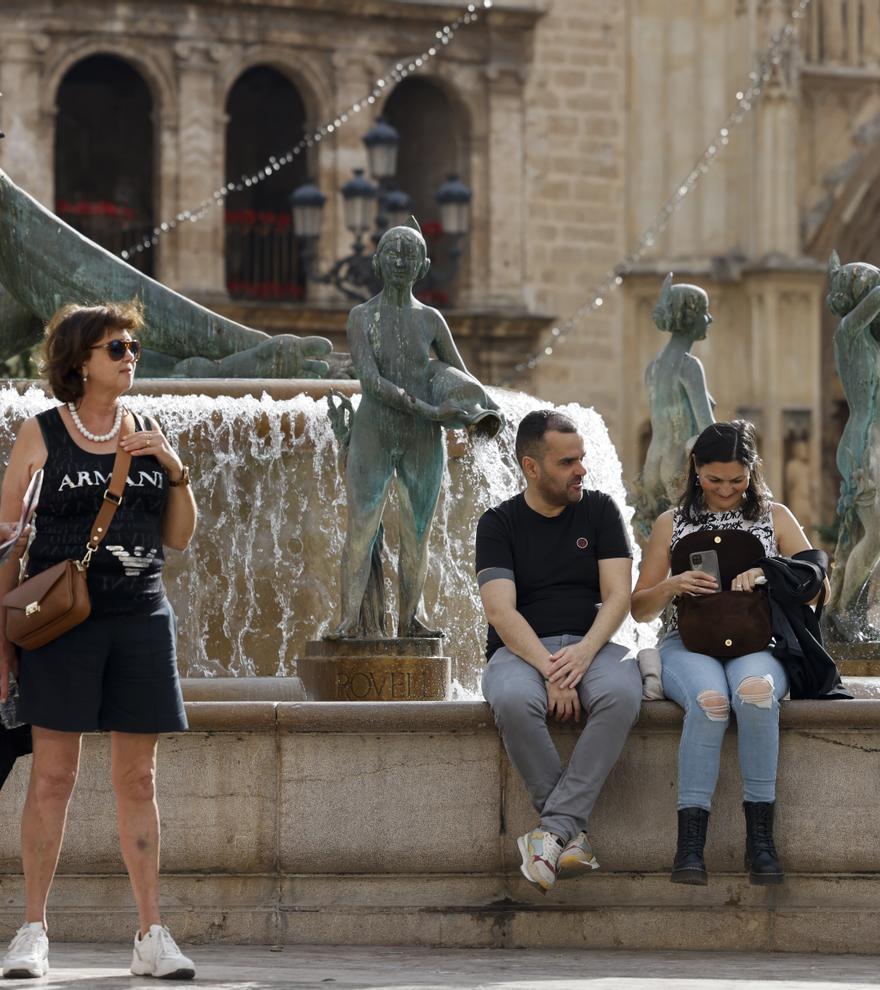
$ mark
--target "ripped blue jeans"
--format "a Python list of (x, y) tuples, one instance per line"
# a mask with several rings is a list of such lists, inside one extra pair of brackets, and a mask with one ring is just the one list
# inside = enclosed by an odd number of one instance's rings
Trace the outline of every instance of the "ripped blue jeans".
[(681, 706), (685, 713), (679, 752), (677, 808), (699, 807), (709, 811), (719, 772), (721, 748), (732, 708), (737, 720), (739, 761), (743, 785), (743, 800), (751, 802), (774, 802), (779, 744), (779, 702), (790, 690), (783, 665), (767, 650), (724, 661), (687, 650), (677, 632), (667, 636), (659, 646), (662, 659), (662, 682), (665, 695)]

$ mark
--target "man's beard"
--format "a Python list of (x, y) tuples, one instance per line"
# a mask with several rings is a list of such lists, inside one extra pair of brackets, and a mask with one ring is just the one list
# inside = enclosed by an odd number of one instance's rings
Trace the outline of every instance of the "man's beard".
[(583, 493), (583, 488), (582, 484), (576, 489), (567, 485), (562, 489), (544, 484), (542, 484), (540, 490), (541, 496), (547, 504), (562, 507), (575, 504), (581, 500)]

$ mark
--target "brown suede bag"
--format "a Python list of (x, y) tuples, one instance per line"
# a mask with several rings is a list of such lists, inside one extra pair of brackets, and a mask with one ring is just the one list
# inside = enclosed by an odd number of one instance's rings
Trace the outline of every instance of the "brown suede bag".
[(752, 592), (731, 591), (730, 586), (734, 577), (757, 564), (766, 554), (760, 541), (753, 534), (739, 530), (710, 530), (686, 535), (676, 544), (671, 555), (671, 573), (677, 574), (690, 569), (690, 553), (711, 550), (717, 551), (721, 576), (721, 590), (714, 594), (695, 596), (681, 596), (677, 597), (678, 628), (682, 641), (688, 650), (721, 659), (729, 659), (766, 649), (772, 639), (772, 624), (770, 607), (766, 589), (759, 588)]

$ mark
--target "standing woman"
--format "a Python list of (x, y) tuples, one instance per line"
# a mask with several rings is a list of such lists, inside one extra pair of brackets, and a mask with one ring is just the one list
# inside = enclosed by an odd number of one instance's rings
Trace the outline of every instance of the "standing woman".
[[(693, 568), (670, 575), (672, 553), (680, 540), (694, 533), (747, 532), (757, 539), (765, 557), (792, 556), (811, 547), (800, 526), (786, 505), (772, 502), (761, 473), (753, 424), (742, 421), (709, 425), (697, 438), (691, 454), (685, 489), (676, 508), (661, 514), (655, 523), (632, 598), (631, 609), (635, 621), (651, 621), (671, 605), (664, 639), (660, 644), (664, 693), (685, 710), (679, 753), (678, 780), (678, 844), (671, 877), (672, 883), (707, 884), (703, 852), (711, 804), (719, 773), (721, 748), (732, 708), (736, 716), (746, 824), (746, 857), (752, 884), (776, 884), (784, 880), (772, 837), (779, 742), (779, 703), (789, 690), (787, 671), (768, 648), (726, 660), (687, 650), (679, 633), (676, 601), (684, 596), (703, 596), (720, 590), (714, 577)], [(764, 574), (757, 565), (734, 576), (728, 590), (753, 593)], [(719, 535), (711, 538), (722, 547), (728, 543)]]
[[(14, 444), (0, 497), (0, 518), (14, 518), (32, 473), (45, 469), (28, 567), (30, 577), (67, 558), (81, 559), (113, 468), (117, 444), (132, 455), (124, 496), (87, 573), (92, 612), (85, 621), (37, 650), (16, 652), (0, 625), (0, 699), (7, 697), (9, 669), (18, 671), (22, 717), (32, 724), (34, 754), (21, 831), (27, 914), (2, 963), (3, 977), (39, 977), (49, 971), (45, 907), (59, 857), (69, 800), (77, 779), (82, 732), (110, 731), (112, 774), (121, 849), (136, 901), (140, 926), (134, 941), (133, 974), (172, 978), (193, 978), (194, 967), (161, 924), (159, 909), (159, 818), (154, 789), (158, 733), (186, 730), (187, 726), (176, 663), (176, 621), (162, 585), (163, 545), (185, 550), (195, 530), (197, 514), (189, 483), (189, 472), (154, 422), (137, 418), (120, 401), (132, 384), (141, 344), (132, 336), (144, 327), (139, 303), (63, 307), (46, 327), (44, 370), (55, 397), (64, 403), (24, 422)], [(0, 594), (15, 586), (17, 567), (15, 561), (0, 568)]]

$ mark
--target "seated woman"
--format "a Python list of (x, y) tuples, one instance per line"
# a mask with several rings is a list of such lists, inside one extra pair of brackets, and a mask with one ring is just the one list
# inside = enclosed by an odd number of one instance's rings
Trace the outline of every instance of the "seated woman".
[[(679, 753), (678, 784), (678, 841), (671, 882), (703, 885), (708, 881), (703, 855), (711, 802), (719, 772), (721, 747), (732, 707), (736, 715), (746, 828), (746, 862), (752, 884), (780, 884), (784, 878), (772, 837), (778, 754), (779, 703), (789, 690), (786, 670), (767, 648), (725, 660), (687, 650), (679, 633), (676, 598), (712, 594), (720, 589), (715, 578), (700, 570), (688, 569), (670, 575), (671, 558), (677, 544), (689, 534), (731, 530), (750, 533), (759, 540), (765, 556), (791, 556), (811, 547), (799, 524), (786, 506), (772, 502), (760, 469), (753, 424), (742, 421), (713, 423), (698, 436), (690, 457), (685, 490), (677, 505), (656, 520), (632, 597), (632, 614), (637, 621), (650, 621), (670, 606), (665, 635), (659, 647), (662, 656), (664, 693), (685, 710)], [(764, 577), (761, 567), (752, 567), (734, 576), (728, 590), (753, 593)]]

